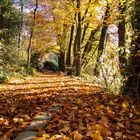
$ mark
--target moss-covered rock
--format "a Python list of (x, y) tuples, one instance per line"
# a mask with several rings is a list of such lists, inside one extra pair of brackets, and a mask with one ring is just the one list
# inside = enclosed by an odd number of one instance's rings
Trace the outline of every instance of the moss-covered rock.
[(52, 61), (45, 61), (44, 64), (44, 69), (48, 70), (57, 71), (59, 70), (58, 64), (56, 62)]

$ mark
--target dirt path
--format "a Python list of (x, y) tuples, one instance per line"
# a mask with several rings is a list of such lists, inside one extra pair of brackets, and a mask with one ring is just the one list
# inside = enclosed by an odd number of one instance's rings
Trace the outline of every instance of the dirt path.
[[(43, 112), (47, 112), (47, 116), (51, 116), (51, 120), (43, 122), (48, 125), (44, 128), (34, 128), (34, 132), (35, 131), (39, 132), (38, 139), (42, 140), (47, 138), (53, 140), (57, 139), (58, 136), (60, 140), (66, 140), (70, 139), (79, 140), (100, 140), (105, 139), (109, 140), (118, 139), (130, 139), (136, 140), (140, 138), (140, 125), (139, 127), (140, 119), (140, 114), (138, 108), (138, 104), (136, 107), (131, 99), (120, 96), (115, 96), (107, 94), (98, 86), (95, 86), (94, 84), (79, 80), (71, 77), (67, 77), (59, 74), (49, 72), (45, 74), (38, 73), (32, 77), (28, 77), (23, 79), (12, 79), (9, 83), (0, 85), (0, 136), (3, 140), (3, 138), (12, 139), (25, 129), (29, 125), (30, 125), (36, 115)], [(55, 113), (49, 108), (54, 108), (60, 106), (60, 107)]]

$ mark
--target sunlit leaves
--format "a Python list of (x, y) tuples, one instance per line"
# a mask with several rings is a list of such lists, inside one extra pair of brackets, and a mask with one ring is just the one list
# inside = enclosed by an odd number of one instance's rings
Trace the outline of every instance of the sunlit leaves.
[[(127, 98), (123, 96), (116, 95), (110, 95), (104, 92), (100, 87), (81, 81), (68, 77), (62, 75), (52, 74), (39, 74), (33, 77), (28, 77), (24, 80), (17, 80), (13, 79), (9, 84), (4, 84), (0, 86), (1, 91), (0, 95), (1, 99), (0, 110), (0, 136), (4, 139), (11, 139), (24, 129), (39, 114), (45, 111), (50, 117), (51, 115), (51, 120), (42, 122), (46, 124), (45, 128), (35, 127), (33, 130), (38, 132), (38, 137), (34, 140), (42, 140), (46, 139), (55, 140), (68, 140), (93, 139), (98, 140), (109, 139), (120, 139), (125, 138), (127, 139), (132, 138), (139, 139), (139, 125), (140, 123), (138, 106), (135, 105), (132, 99)], [(49, 109), (58, 107), (59, 106), (58, 110), (54, 113)]]

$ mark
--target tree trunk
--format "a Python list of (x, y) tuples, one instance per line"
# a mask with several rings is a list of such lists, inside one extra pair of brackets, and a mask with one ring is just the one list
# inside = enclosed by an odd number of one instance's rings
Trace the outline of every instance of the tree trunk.
[(124, 92), (125, 93), (130, 95), (134, 95), (137, 99), (139, 102), (140, 98), (140, 58), (139, 54), (140, 50), (140, 15), (139, 17), (140, 13), (140, 2), (139, 0), (135, 0), (135, 1), (134, 5), (135, 4), (133, 13), (132, 17), (131, 21), (132, 19), (132, 27), (134, 32), (133, 34), (131, 50), (131, 54), (130, 56), (128, 65), (127, 69), (126, 73), (127, 71), (127, 79), (125, 83)]
[[(86, 32), (88, 28), (89, 24), (88, 22), (85, 26), (84, 24), (84, 28), (81, 41), (81, 45), (83, 43), (86, 33)], [(91, 0), (89, 0), (88, 5), (83, 16), (81, 20), (83, 22), (89, 10), (90, 4), (91, 4)], [(90, 14), (90, 18), (92, 15), (93, 14)]]
[(83, 31), (81, 43), (83, 43), (86, 33), (87, 29), (88, 29), (89, 23), (88, 23), (84, 26), (84, 30)]
[(59, 69), (60, 71), (65, 72), (66, 65), (65, 58), (65, 54), (66, 44), (67, 32), (67, 28), (68, 28), (66, 24), (64, 22), (63, 28), (63, 32), (61, 38), (60, 45), (60, 49), (59, 62)]
[(33, 14), (33, 24), (31, 28), (30, 38), (29, 39), (29, 43), (27, 51), (27, 65), (28, 69), (30, 67), (30, 63), (31, 59), (30, 61), (31, 57), (31, 48), (33, 35), (35, 23), (36, 15), (37, 10), (38, 6), (38, 0), (36, 0), (36, 3), (35, 8)]
[[(71, 27), (70, 38), (69, 45), (67, 55), (66, 64), (69, 66), (71, 66), (71, 56), (72, 44), (74, 31), (74, 25), (73, 23)], [(76, 19), (76, 13), (74, 19), (75, 21)]]
[(2, 41), (3, 37), (4, 22), (3, 11), (1, 7), (0, 16), (0, 43)]
[(74, 55), (73, 53), (74, 56), (73, 67), (77, 66), (76, 65), (76, 58), (77, 46), (77, 42), (78, 30), (76, 30), (76, 33), (74, 41), (73, 51)]
[[(76, 35), (75, 35), (75, 40), (74, 40), (74, 62), (73, 62), (73, 67), (75, 67), (76, 66), (76, 59), (77, 59), (77, 55), (76, 52), (77, 52), (78, 29), (77, 28)], [(81, 25), (84, 20), (88, 12), (91, 3), (91, 0), (89, 0), (88, 5), (87, 7), (82, 18), (80, 17), (81, 18), (80, 21), (81, 21)], [(80, 44), (82, 44), (84, 40), (84, 39), (88, 26), (90, 25), (86, 24), (84, 28), (83, 35), (79, 35), (82, 36), (82, 39), (80, 39), (81, 40), (81, 43)], [(81, 29), (81, 34), (82, 34), (82, 29)], [(81, 1), (80, 1), (81, 4)], [(78, 2), (77, 2), (78, 3)], [(81, 14), (81, 13), (80, 13)], [(81, 15), (80, 15), (81, 16)], [(78, 25), (79, 26), (79, 25)]]
[(108, 28), (108, 24), (106, 23), (109, 17), (110, 17), (110, 12), (111, 14), (110, 10), (110, 6), (108, 3), (107, 5), (105, 14), (102, 28), (100, 38), (99, 46), (98, 51), (97, 58), (94, 68), (94, 73), (97, 77), (99, 75), (99, 71), (100, 67), (101, 63), (100, 65), (100, 60), (102, 56), (104, 48), (106, 37), (107, 32)]
[(19, 26), (19, 30), (18, 41), (18, 45), (17, 43), (18, 48), (21, 48), (21, 44), (22, 38), (21, 40), (22, 36), (22, 32), (23, 20), (23, 9), (24, 3), (23, 5), (23, 0), (20, 0), (20, 7), (21, 5), (20, 9), (21, 19), (20, 17), (21, 23)]
[(87, 58), (84, 62), (83, 64), (82, 62), (82, 66), (84, 69), (93, 58), (94, 54), (96, 53), (97, 47), (96, 47), (93, 52), (92, 51), (91, 57)]
[(63, 72), (65, 72), (65, 51), (64, 50), (60, 50), (59, 58), (58, 63), (59, 61), (59, 70)]
[(124, 75), (122, 69), (123, 68), (125, 67), (127, 59), (126, 61), (126, 56), (125, 41), (125, 17), (124, 13), (125, 15), (126, 5), (126, 1), (122, 3), (119, 3), (119, 7), (120, 15), (119, 17), (120, 21), (118, 25), (118, 34), (119, 42), (118, 44), (120, 49), (119, 54), (119, 65), (121, 74)]
[[(81, 29), (82, 31), (81, 26), (81, 12), (79, 12), (78, 15), (78, 25), (77, 34), (78, 32), (77, 39), (77, 44), (76, 59), (76, 76), (80, 76), (81, 72)], [(81, 5), (81, 0), (77, 0), (77, 8), (79, 9)]]
[(99, 31), (100, 27), (100, 26), (101, 25), (97, 26), (95, 30), (92, 30), (89, 38), (87, 42), (86, 43), (84, 50), (82, 54), (82, 59), (81, 57), (82, 61), (82, 65), (84, 65), (84, 62), (87, 56), (92, 49), (92, 44), (95, 37), (95, 34)]
[(81, 21), (85, 21), (84, 20), (89, 10), (91, 2), (93, 1), (89, 0), (88, 5), (86, 9), (82, 18)]

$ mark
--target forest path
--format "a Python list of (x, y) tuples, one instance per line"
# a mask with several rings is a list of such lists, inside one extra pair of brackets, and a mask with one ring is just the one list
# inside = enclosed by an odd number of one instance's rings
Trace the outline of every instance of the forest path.
[[(5, 138), (5, 140), (12, 139), (19, 140), (17, 139), (26, 140), (32, 139), (41, 140), (45, 139), (56, 140), (67, 140), (71, 139), (78, 140), (89, 140), (93, 139), (97, 140), (108, 139), (132, 139), (136, 140), (140, 138), (140, 129), (139, 106), (134, 105), (134, 101), (130, 99), (117, 94), (116, 96), (105, 93), (102, 88), (96, 85), (74, 78), (51, 72), (45, 73), (37, 73), (36, 75), (22, 79), (14, 79), (10, 80), (7, 84), (1, 84), (0, 87), (0, 140)], [(27, 136), (32, 135), (38, 138), (22, 138), (16, 137), (19, 133), (25, 131)], [(37, 122), (42, 120), (41, 124)]]

